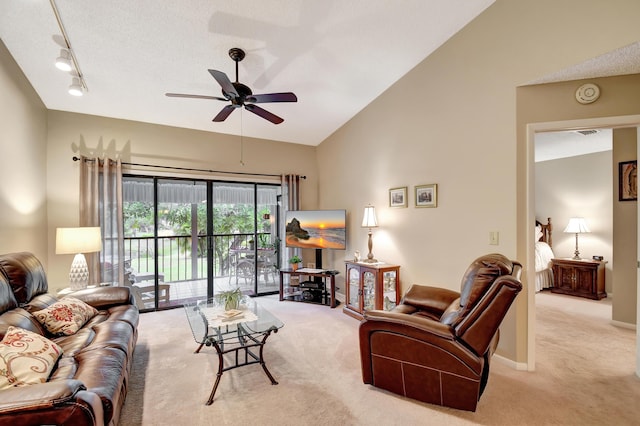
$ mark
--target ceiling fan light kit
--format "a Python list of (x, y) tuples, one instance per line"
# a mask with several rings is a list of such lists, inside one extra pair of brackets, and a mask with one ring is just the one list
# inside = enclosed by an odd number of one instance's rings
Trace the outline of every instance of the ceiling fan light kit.
[(275, 124), (283, 123), (284, 119), (254, 104), (261, 103), (284, 102), (297, 102), (297, 98), (295, 94), (290, 92), (263, 94), (253, 94), (252, 90), (247, 86), (239, 82), (238, 73), (238, 63), (244, 59), (245, 53), (241, 48), (231, 48), (228, 53), (230, 57), (235, 63), (236, 79), (233, 83), (224, 72), (216, 70), (210, 69), (208, 71), (221, 87), (223, 97), (174, 93), (166, 93), (165, 95), (169, 97), (176, 97), (218, 100), (232, 103), (223, 108), (213, 119), (214, 122), (223, 122), (235, 109), (244, 107), (247, 110)]

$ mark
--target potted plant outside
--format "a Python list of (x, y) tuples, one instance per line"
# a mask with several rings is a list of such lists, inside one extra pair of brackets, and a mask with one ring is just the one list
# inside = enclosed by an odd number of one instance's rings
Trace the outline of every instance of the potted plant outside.
[(231, 290), (222, 291), (216, 295), (217, 301), (224, 305), (225, 309), (226, 310), (238, 309), (240, 301), (242, 297), (242, 293), (239, 287)]
[(302, 260), (299, 256), (295, 255), (291, 257), (288, 262), (292, 265), (292, 268), (294, 271), (297, 270), (299, 265), (302, 261)]

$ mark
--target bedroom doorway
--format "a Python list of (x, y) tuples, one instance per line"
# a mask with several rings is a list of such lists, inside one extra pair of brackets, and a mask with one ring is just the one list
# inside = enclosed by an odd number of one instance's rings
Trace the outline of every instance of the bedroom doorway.
[[(534, 149), (536, 133), (543, 132), (590, 128), (628, 128), (633, 127), (640, 128), (640, 115), (619, 117), (607, 117), (579, 120), (560, 121), (543, 123), (531, 123), (527, 124), (526, 145), (526, 179), (528, 183), (526, 193), (526, 201), (527, 205), (525, 223), (535, 223), (535, 164)], [(530, 372), (535, 370), (535, 345), (536, 329), (535, 306), (535, 286), (529, 284), (527, 296), (527, 337), (527, 368)], [(527, 231), (524, 239), (526, 247), (528, 265), (534, 265), (534, 241), (532, 232)], [(640, 376), (640, 327), (636, 327), (636, 375)], [(638, 292), (636, 302), (636, 324), (640, 323), (640, 292)], [(535, 283), (535, 272), (533, 267), (527, 271), (527, 282)], [(640, 287), (640, 278), (636, 272), (636, 288)], [(636, 235), (636, 245), (640, 246), (639, 239)], [(640, 225), (640, 212), (636, 220)], [(637, 149), (640, 151), (640, 142)]]

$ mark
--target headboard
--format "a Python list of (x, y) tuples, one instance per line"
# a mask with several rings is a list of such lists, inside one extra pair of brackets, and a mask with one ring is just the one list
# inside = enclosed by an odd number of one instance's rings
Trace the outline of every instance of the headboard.
[(542, 238), (538, 241), (541, 241), (546, 242), (551, 248), (552, 246), (552, 229), (551, 218), (547, 218), (547, 222), (548, 223), (544, 224), (536, 219), (536, 226), (540, 226), (543, 234)]

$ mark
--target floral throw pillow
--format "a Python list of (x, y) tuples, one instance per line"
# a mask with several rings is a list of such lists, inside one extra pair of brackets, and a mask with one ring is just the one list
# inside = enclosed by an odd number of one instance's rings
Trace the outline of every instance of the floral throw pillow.
[(78, 299), (71, 297), (66, 297), (42, 310), (33, 313), (34, 317), (46, 328), (48, 332), (54, 335), (73, 335), (89, 320), (95, 316), (98, 312), (95, 308)]
[(21, 386), (46, 382), (58, 359), (62, 354), (62, 349), (55, 343), (45, 337), (33, 332), (16, 327), (9, 326), (6, 334), (0, 343), (0, 390), (17, 386)]

